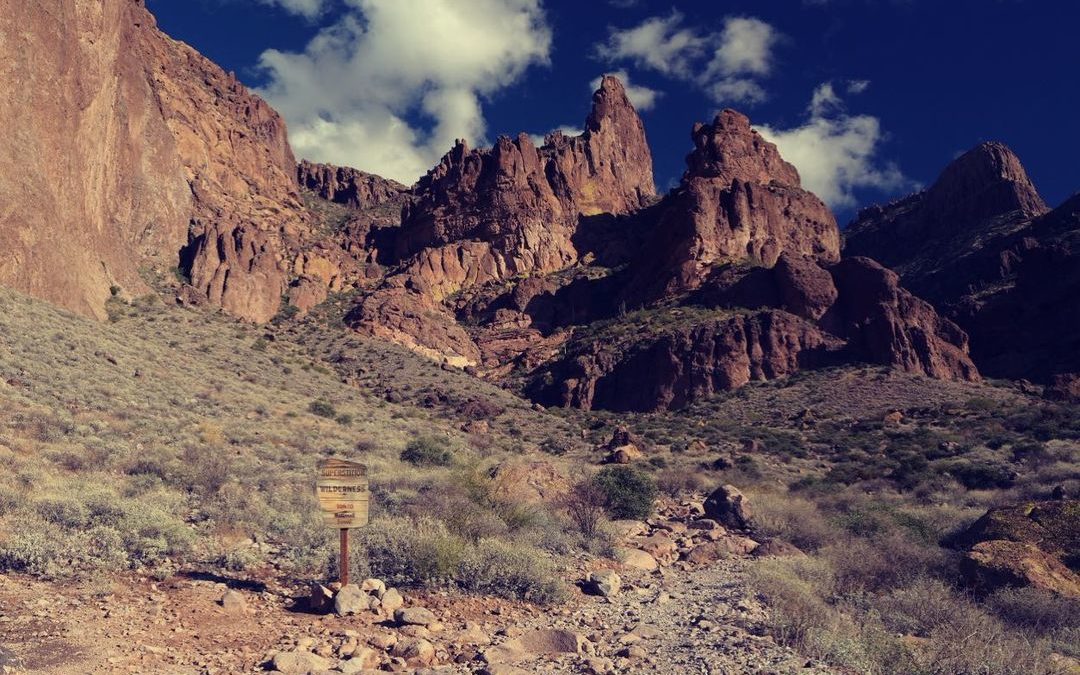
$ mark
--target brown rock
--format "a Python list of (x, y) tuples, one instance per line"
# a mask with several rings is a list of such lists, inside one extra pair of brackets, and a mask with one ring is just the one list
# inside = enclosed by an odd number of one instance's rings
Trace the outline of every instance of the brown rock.
[(1031, 586), (1070, 598), (1080, 598), (1080, 577), (1057, 559), (1032, 544), (1001, 540), (982, 541), (972, 547), (961, 561), (961, 573), (966, 583), (982, 594), (1005, 586)]
[(1080, 373), (1066, 373), (1054, 375), (1049, 384), (1044, 391), (1044, 396), (1049, 400), (1071, 402), (1080, 402)]
[(955, 324), (939, 315), (931, 305), (901, 288), (896, 274), (868, 258), (848, 258), (830, 268), (840, 296), (826, 321), (832, 321), (839, 333), (848, 337), (853, 351), (869, 361), (941, 379), (975, 381), (980, 379), (978, 371), (968, 355), (967, 335)]
[(692, 136), (696, 148), (687, 158), (688, 168), (679, 187), (658, 206), (657, 222), (652, 239), (644, 249), (625, 295), (629, 305), (699, 288), (717, 262), (751, 260), (772, 268), (783, 251), (828, 263), (839, 261), (840, 235), (832, 213), (818, 198), (802, 189), (796, 169), (781, 159), (775, 147), (752, 129), (746, 116), (726, 109), (709, 125), (695, 124)]
[(327, 164), (317, 164), (304, 159), (297, 167), (297, 181), (301, 187), (312, 191), (322, 199), (357, 209), (365, 209), (385, 205), (400, 207), (405, 201), (409, 188), (395, 181), (348, 167), (340, 167)]
[(708, 517), (732, 529), (743, 530), (753, 529), (753, 516), (747, 499), (738, 489), (731, 485), (723, 485), (715, 490), (704, 502), (705, 512)]

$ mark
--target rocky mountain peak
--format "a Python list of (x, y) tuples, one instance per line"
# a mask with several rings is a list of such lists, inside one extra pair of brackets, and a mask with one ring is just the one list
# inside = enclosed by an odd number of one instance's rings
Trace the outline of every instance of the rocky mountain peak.
[(695, 148), (687, 158), (687, 177), (718, 178), (729, 184), (736, 180), (747, 182), (767, 184), (774, 182), (794, 187), (801, 187), (799, 175), (795, 167), (782, 159), (775, 145), (764, 139), (751, 125), (748, 117), (734, 110), (726, 109), (719, 113), (711, 124), (695, 123), (691, 135)]
[(926, 207), (942, 222), (950, 221), (955, 224), (969, 223), (1014, 212), (1030, 217), (1040, 215), (1048, 210), (1017, 155), (1003, 143), (985, 141), (949, 164), (926, 194)]
[(300, 187), (310, 190), (323, 199), (355, 208), (364, 208), (389, 203), (401, 203), (402, 195), (410, 189), (398, 182), (356, 169), (312, 162), (303, 159), (297, 167), (297, 179)]

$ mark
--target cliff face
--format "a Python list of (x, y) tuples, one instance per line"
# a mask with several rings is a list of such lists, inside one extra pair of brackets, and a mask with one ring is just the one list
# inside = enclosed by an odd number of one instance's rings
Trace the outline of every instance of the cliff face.
[(1015, 154), (1000, 143), (984, 143), (952, 162), (929, 189), (890, 205), (864, 210), (846, 232), (846, 252), (864, 253), (888, 262), (901, 274), (901, 282), (933, 302), (970, 335), (971, 352), (982, 370), (994, 376), (1049, 381), (1055, 375), (1080, 371), (1076, 347), (1080, 334), (1080, 319), (1073, 299), (1080, 290), (1080, 198), (1075, 197), (1049, 212)]
[(175, 267), (175, 254), (184, 243), (193, 200), (176, 147), (176, 141), (160, 110), (143, 57), (156, 32), (152, 18), (140, 5), (122, 0), (89, 3), (66, 0), (8, 3), (0, 14), (0, 81), (6, 94), (0, 100), (0, 119), (4, 122), (5, 140), (0, 146), (0, 193), (5, 201), (0, 213), (0, 282), (87, 315), (101, 317), (112, 285), (134, 295), (148, 290), (138, 273), (142, 258)]
[[(459, 143), (412, 189), (352, 168), (294, 162), (281, 116), (225, 72), (187, 46), (163, 35), (139, 0), (45, 0), (17, 5), (1, 17), (0, 77), (8, 90), (26, 93), (0, 102), (11, 140), (0, 151), (0, 187), (8, 201), (0, 214), (0, 281), (97, 317), (110, 293), (146, 293), (145, 275), (187, 304), (210, 303), (248, 321), (268, 321), (287, 303), (305, 313), (333, 292), (354, 290), (357, 299), (344, 320), (357, 331), (399, 343), (502, 382), (525, 378), (537, 399), (569, 405), (648, 409), (681, 405), (709, 393), (843, 359), (868, 361), (945, 378), (977, 378), (962, 332), (898, 285), (896, 277), (870, 260), (839, 261), (839, 234), (824, 203), (801, 188), (797, 171), (737, 113), (725, 110), (710, 124), (694, 126), (686, 173), (678, 189), (657, 199), (645, 129), (618, 79), (603, 77), (580, 136), (550, 135), (539, 148), (524, 134), (480, 150)], [(975, 162), (947, 182), (962, 187), (985, 178), (984, 162)], [(1016, 183), (1020, 174), (1002, 154), (988, 173)], [(993, 192), (998, 203), (1037, 210), (1035, 198)], [(629, 316), (676, 317), (637, 333)], [(623, 339), (608, 341), (596, 329), (609, 324)]]
[(751, 128), (748, 117), (726, 109), (710, 124), (696, 124), (691, 135), (696, 149), (686, 158), (688, 167), (678, 188), (666, 197), (661, 206), (651, 242), (645, 248), (626, 300), (634, 303), (647, 302), (664, 296), (694, 290), (702, 284), (715, 264), (736, 260), (753, 259), (771, 267), (784, 251), (806, 255), (827, 263), (839, 260), (840, 236), (834, 217), (821, 199), (802, 189), (796, 169), (781, 158), (776, 148)]
[(109, 0), (89, 4), (72, 0), (47, 0), (14, 4), (0, 19), (0, 30), (7, 38), (0, 47), (6, 91), (21, 92), (0, 102), (0, 114), (12, 137), (0, 152), (0, 188), (11, 197), (0, 223), (5, 259), (0, 264), (0, 281), (86, 314), (100, 317), (112, 285), (132, 295), (147, 291), (139, 269), (170, 270), (180, 265), (197, 291), (234, 314), (261, 322), (276, 313), (287, 281), (287, 239), (302, 229), (306, 218), (294, 183), (295, 164), (280, 116), (231, 77), (189, 47), (162, 34), (141, 1)]

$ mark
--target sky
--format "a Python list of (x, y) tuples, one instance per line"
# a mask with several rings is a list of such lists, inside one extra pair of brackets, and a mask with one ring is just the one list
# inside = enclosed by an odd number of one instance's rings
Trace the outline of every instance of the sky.
[(721, 108), (739, 109), (799, 170), (805, 186), (827, 201), (843, 225), (862, 207), (889, 200), (930, 184), (950, 160), (982, 141), (1000, 140), (1017, 152), (1045, 199), (1053, 206), (1080, 190), (1080, 50), (1076, 46), (1080, 4), (1067, 0), (481, 0), (147, 0), (163, 31), (194, 46), (262, 95), (285, 116), (297, 157), (352, 166), (412, 184), (461, 137), (475, 147), (523, 131), (539, 136), (557, 128), (578, 132), (589, 110), (591, 90), (603, 73), (619, 74), (643, 118), (653, 154), (658, 188), (663, 192), (679, 183), (694, 121), (709, 121)]

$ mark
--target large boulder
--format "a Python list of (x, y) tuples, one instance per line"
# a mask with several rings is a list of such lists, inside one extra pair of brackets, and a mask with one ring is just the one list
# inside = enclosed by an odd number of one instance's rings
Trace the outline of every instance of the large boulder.
[(705, 513), (707, 517), (720, 523), (732, 529), (743, 530), (753, 529), (753, 515), (748, 500), (737, 488), (731, 485), (723, 485), (710, 494), (704, 503)]
[(1033, 586), (1071, 597), (1080, 597), (1080, 504), (1080, 500), (1058, 500), (1026, 503), (992, 509), (948, 543), (966, 550), (963, 562), (964, 579), (978, 591), (987, 592), (1002, 586)]

